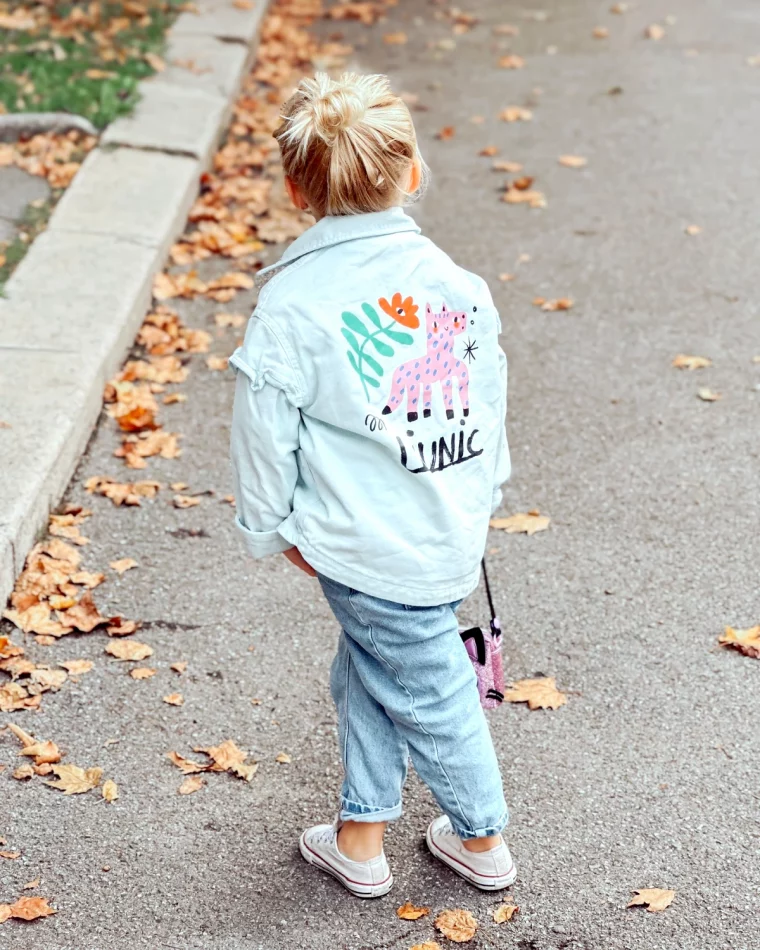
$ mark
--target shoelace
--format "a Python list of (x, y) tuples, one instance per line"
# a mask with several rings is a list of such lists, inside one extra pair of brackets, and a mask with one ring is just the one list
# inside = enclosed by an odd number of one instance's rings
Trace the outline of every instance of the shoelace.
[(315, 835), (312, 839), (314, 843), (330, 843), (335, 839), (336, 833), (335, 827), (331, 826)]

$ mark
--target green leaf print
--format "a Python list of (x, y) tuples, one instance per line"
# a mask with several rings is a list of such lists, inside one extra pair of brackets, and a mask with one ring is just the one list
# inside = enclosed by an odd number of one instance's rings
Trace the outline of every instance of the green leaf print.
[(383, 356), (389, 357), (394, 355), (394, 351), (392, 347), (378, 339), (373, 334), (370, 339), (376, 350)]
[(362, 309), (365, 314), (378, 329), (382, 328), (382, 322), (376, 310), (368, 303), (362, 303)]
[(382, 377), (384, 373), (383, 367), (371, 356), (367, 352), (363, 352), (363, 357), (364, 361), (372, 368), (377, 375)]
[(375, 328), (372, 332), (357, 315), (349, 311), (342, 312), (342, 319), (345, 326), (341, 327), (341, 332), (351, 348), (346, 352), (352, 367), (360, 378), (366, 398), (370, 399), (368, 386), (380, 388), (379, 378), (384, 377), (384, 367), (375, 357), (368, 352), (370, 341), (375, 351), (380, 357), (389, 358), (394, 356), (395, 349), (381, 338), (383, 336), (401, 345), (411, 345), (415, 338), (410, 334), (394, 329), (397, 325), (395, 319), (385, 326), (377, 311), (370, 303), (361, 303), (362, 311)]
[(361, 349), (360, 345), (356, 337), (351, 331), (344, 327), (341, 330), (342, 334), (356, 353), (360, 353)]
[(389, 328), (385, 328), (385, 334), (397, 343), (404, 345), (408, 345), (413, 343), (413, 336), (404, 332), (392, 330)]
[(342, 317), (345, 324), (351, 329), (365, 338), (369, 336), (369, 332), (359, 318), (350, 312), (343, 312)]

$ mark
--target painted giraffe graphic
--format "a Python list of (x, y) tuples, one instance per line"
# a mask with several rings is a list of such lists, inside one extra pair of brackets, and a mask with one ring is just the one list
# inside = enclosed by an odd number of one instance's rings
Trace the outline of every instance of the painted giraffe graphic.
[(456, 380), (464, 416), (469, 416), (469, 375), (465, 364), (454, 356), (454, 337), (464, 332), (467, 324), (467, 314), (462, 311), (450, 311), (444, 303), (440, 313), (434, 313), (429, 303), (426, 307), (427, 350), (425, 354), (411, 359), (399, 365), (392, 373), (393, 384), (382, 414), (387, 415), (398, 409), (405, 394), (407, 403), (407, 421), (412, 422), (417, 420), (420, 401), (422, 401), (424, 418), (431, 417), (433, 386), (441, 384), (448, 419), (454, 419), (453, 385)]

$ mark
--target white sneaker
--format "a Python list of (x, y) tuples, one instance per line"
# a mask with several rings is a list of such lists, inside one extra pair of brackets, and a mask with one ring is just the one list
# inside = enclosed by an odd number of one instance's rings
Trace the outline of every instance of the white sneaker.
[(501, 890), (514, 883), (517, 873), (511, 854), (505, 842), (488, 851), (477, 853), (468, 851), (452, 827), (448, 817), (440, 816), (429, 825), (426, 835), (427, 845), (432, 854), (457, 873), (481, 890)]
[(331, 874), (353, 895), (364, 898), (373, 898), (385, 895), (393, 886), (393, 877), (384, 853), (368, 861), (358, 862), (346, 858), (338, 849), (337, 839), (338, 827), (334, 824), (322, 824), (308, 829), (300, 836), (299, 847), (302, 855), (307, 862)]

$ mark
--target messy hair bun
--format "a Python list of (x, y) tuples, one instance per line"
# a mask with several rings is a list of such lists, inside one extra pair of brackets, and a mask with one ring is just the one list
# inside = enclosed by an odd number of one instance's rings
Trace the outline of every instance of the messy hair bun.
[(274, 134), (280, 146), (285, 172), (300, 188), (314, 213), (320, 216), (352, 214), (383, 210), (408, 199), (409, 175), (415, 159), (421, 162), (410, 112), (404, 102), (391, 91), (388, 77), (380, 75), (345, 74), (335, 81), (323, 72), (314, 77), (302, 80), (295, 93), (283, 108), (282, 123)]

